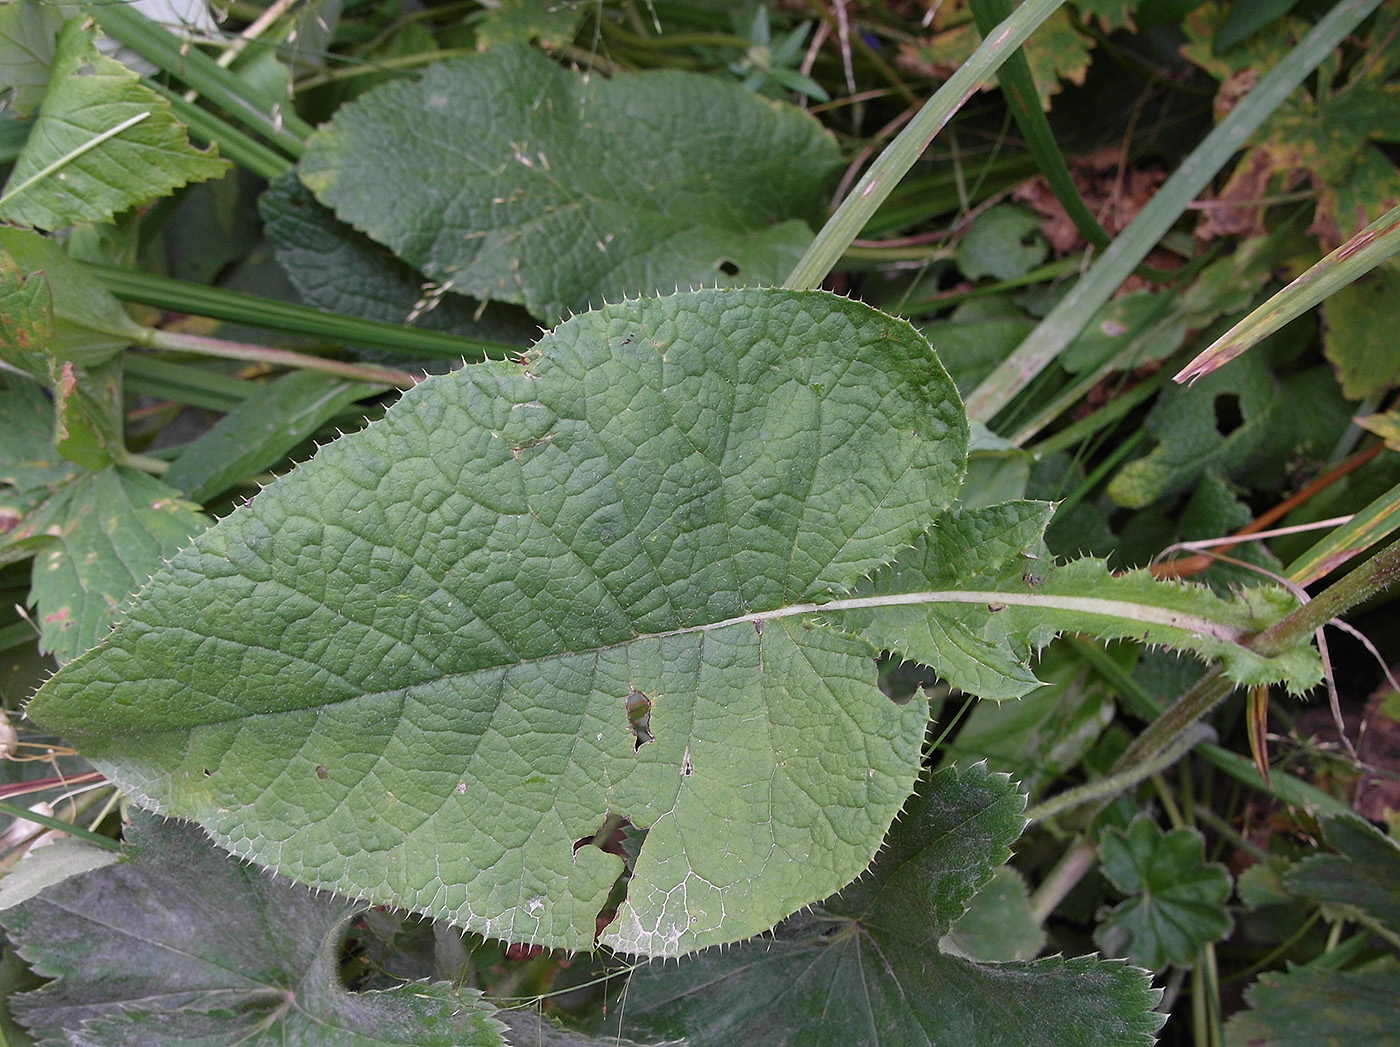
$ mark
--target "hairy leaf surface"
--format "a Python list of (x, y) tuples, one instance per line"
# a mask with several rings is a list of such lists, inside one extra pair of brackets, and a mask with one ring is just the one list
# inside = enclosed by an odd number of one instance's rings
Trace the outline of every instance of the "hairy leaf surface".
[(820, 216), (824, 184), (840, 163), (835, 143), (812, 118), (790, 107), (764, 102), (732, 83), (668, 70), (585, 80), (525, 48), (499, 48), (488, 53), (431, 66), (420, 80), (392, 82), (345, 106), (311, 139), (299, 169), (303, 182), (343, 220), (367, 234), (445, 287), (480, 299), (520, 303), (545, 321), (618, 297), (728, 284), (778, 284), (784, 279), (812, 238), (807, 222)]
[(1091, 956), (987, 964), (939, 952), (939, 944), (1009, 852), (1022, 827), (1024, 801), (1008, 778), (979, 767), (940, 770), (918, 790), (869, 874), (809, 914), (789, 920), (773, 936), (725, 950), (710, 950), (675, 965), (651, 965), (633, 976), (624, 1005), (618, 1008), (624, 1032), (637, 1038), (684, 1036), (691, 1047), (789, 1047), (846, 1047), (851, 1044), (911, 1047), (945, 1044), (972, 1047), (1034, 1044), (1038, 1047), (1147, 1047), (1161, 1018), (1150, 1011), (1156, 995), (1141, 971)]
[(338, 945), (357, 904), (269, 877), (215, 850), (196, 827), (140, 815), (129, 831), (126, 860), (65, 880), (2, 914), (6, 932), (35, 970), (56, 981), (12, 1001), (16, 1013), (46, 1047), (138, 1045), (142, 1047), (301, 1044), (307, 1047), (498, 1047), (503, 1028), (476, 991), (422, 982), (376, 993), (350, 994), (338, 983)]
[[(749, 936), (845, 885), (866, 866), (915, 781), (926, 714), (923, 700), (895, 705), (876, 688), (876, 643), (791, 611), (842, 596), (920, 532), (954, 497), (966, 449), (966, 422), (951, 383), (921, 337), (902, 321), (823, 293), (712, 291), (616, 305), (563, 323), (519, 362), (486, 363), (422, 383), (368, 430), (336, 443), (175, 555), (106, 644), (54, 678), (30, 706), (31, 716), (66, 735), (143, 804), (199, 820), (223, 846), (307, 882), (449, 918), (489, 936), (586, 949), (623, 861), (589, 843), (612, 815), (649, 829), (618, 916), (601, 939), (621, 951), (667, 955)], [(628, 708), (647, 707), (648, 729), (638, 730)]]

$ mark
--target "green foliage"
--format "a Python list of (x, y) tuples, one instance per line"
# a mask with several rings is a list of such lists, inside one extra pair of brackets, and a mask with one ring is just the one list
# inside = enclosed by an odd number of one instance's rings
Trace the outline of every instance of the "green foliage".
[(1231, 1047), (1314, 1047), (1319, 1044), (1361, 1042), (1378, 1047), (1394, 1047), (1400, 1043), (1400, 1011), (1394, 1004), (1400, 996), (1400, 964), (1390, 961), (1369, 969), (1352, 972), (1331, 970), (1324, 967), (1293, 967), (1286, 973), (1266, 973), (1245, 993), (1251, 1009), (1234, 1016), (1226, 1026), (1226, 1043)]
[[(550, 322), (603, 301), (688, 287), (779, 284), (811, 240), (808, 222), (819, 213), (821, 192), (839, 160), (834, 143), (818, 124), (800, 112), (756, 99), (742, 88), (709, 78), (659, 72), (587, 82), (525, 49), (499, 48), (480, 56), (434, 65), (420, 81), (388, 83), (344, 108), (312, 138), (299, 168), (301, 180), (338, 215), (444, 286), (479, 299), (521, 303), (534, 315)], [(393, 208), (381, 203), (386, 188), (392, 187)]]
[[(230, 9), (218, 40), (202, 0), (66, 7), (0, 4), (0, 158), (14, 165), (3, 209), (55, 235), (0, 227), (0, 688), (16, 700), (0, 725), (0, 767), (0, 918), (49, 986), (21, 999), (22, 961), (0, 963), (0, 985), (44, 1044), (470, 1043), (586, 1047), (683, 1035), (691, 1043), (1125, 1044), (1185, 1040), (1311, 1044), (1358, 1030), (1387, 1043), (1400, 933), (1395, 843), (1347, 813), (1345, 759), (1294, 739), (1269, 773), (1246, 757), (1234, 686), (1249, 685), (1250, 740), (1258, 741), (1266, 684), (1302, 693), (1322, 677), (1312, 631), (1400, 575), (1395, 523), (1397, 465), (1350, 417), (1391, 438), (1390, 285), (1398, 0), (1217, 5), (1184, 0), (973, 0), (923, 6), (627, 3), (310, 4)], [(1325, 532), (1252, 540), (1206, 571), (1198, 556), (1144, 566), (1171, 541), (1333, 518)], [(1265, 345), (1190, 389), (1168, 384), (1182, 360), (1226, 330)], [(114, 864), (117, 789), (144, 806), (195, 818), (205, 832), (138, 813)], [(1369, 783), (1384, 780), (1386, 717), (1368, 711), (1361, 749)], [(1229, 877), (1206, 854), (1244, 872), (1240, 927), (1227, 941)], [(1267, 583), (1252, 565), (1307, 585), (1344, 566), (1308, 599)], [(1155, 967), (1173, 990), (1164, 1014), (1132, 961)], [(616, 952), (680, 958), (620, 973)], [(393, 371), (337, 360), (393, 353)], [(227, 515), (212, 528), (186, 495)]]
[(868, 874), (809, 913), (786, 921), (772, 936), (722, 951), (710, 950), (675, 965), (652, 965), (634, 975), (620, 1020), (625, 1033), (650, 1039), (683, 1037), (695, 1047), (743, 1042), (757, 1047), (798, 1042), (815, 1046), (878, 1042), (894, 1046), (948, 1042), (973, 1047), (1012, 1043), (1117, 1047), (1150, 1043), (1161, 1018), (1148, 1010), (1156, 996), (1141, 973), (1116, 962), (1087, 957), (987, 963), (940, 951), (940, 939), (958, 932), (958, 921), (1021, 831), (1023, 801), (1007, 778), (976, 767), (960, 772), (943, 770), (921, 785)]
[(498, 1047), (502, 1028), (475, 991), (421, 983), (369, 994), (346, 994), (336, 975), (336, 953), (347, 922), (361, 907), (269, 877), (210, 848), (197, 828), (141, 815), (129, 830), (124, 861), (71, 878), (0, 915), (9, 938), (38, 972), (56, 980), (13, 1001), (14, 1010), (44, 1046), (239, 1043), (260, 1045), (332, 1042), (352, 1047), (405, 1046)]
[(90, 31), (77, 18), (66, 23), (58, 38), (47, 89), (36, 122), (0, 196), (0, 218), (49, 230), (83, 222), (105, 222), (124, 210), (186, 184), (218, 176), (230, 166), (213, 152), (193, 150), (164, 98), (138, 82), (136, 75), (96, 50)]
[(1159, 970), (1169, 963), (1191, 966), (1200, 948), (1229, 934), (1233, 922), (1223, 906), (1231, 891), (1231, 879), (1222, 865), (1204, 862), (1202, 836), (1193, 829), (1175, 829), (1165, 834), (1145, 815), (1135, 818), (1126, 831), (1110, 828), (1099, 843), (1104, 873), (1120, 892), (1129, 896), (1101, 922), (1097, 942), (1111, 954), (1124, 954), (1147, 967)]

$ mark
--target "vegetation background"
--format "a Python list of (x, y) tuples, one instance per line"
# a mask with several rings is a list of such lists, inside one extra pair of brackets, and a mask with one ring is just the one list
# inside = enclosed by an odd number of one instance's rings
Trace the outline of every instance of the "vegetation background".
[[(301, 0), (111, 4), (10, 0), (0, 7), (0, 163), (0, 692), (3, 702), (0, 1042), (8, 1044), (617, 1044), (1082, 1044), (1313, 1045), (1347, 1037), (1400, 1045), (1400, 707), (1394, 530), (1400, 523), (1400, 350), (1400, 3), (1395, 0), (781, 0)], [(826, 884), (754, 890), (755, 926), (724, 924), (676, 963), (588, 947), (620, 909), (650, 822), (607, 815), (572, 848), (626, 870), (612, 895), (557, 934), (498, 934), (378, 882), (317, 879), (314, 859), (267, 860), (171, 793), (156, 806), (198, 818), (218, 842), (303, 881), (374, 901), (352, 903), (240, 864), (194, 828), (124, 803), (162, 797), (161, 760), (186, 751), (178, 686), (163, 720), (124, 719), (118, 684), (281, 672), (248, 660), (233, 670), (169, 622), (146, 663), (140, 639), (176, 586), (169, 559), (218, 519), (255, 529), (279, 497), (348, 499), (334, 481), (366, 465), (392, 403), (435, 404), (424, 374), (462, 369), (456, 389), (500, 383), (543, 332), (546, 357), (619, 323), (689, 339), (714, 302), (729, 302), (834, 402), (848, 342), (783, 335), (775, 309), (862, 325), (919, 359), (905, 319), (933, 345), (952, 382), (928, 372), (918, 391), (950, 434), (940, 498), (900, 547), (928, 529), (920, 586), (975, 594), (932, 625), (834, 618), (884, 652), (879, 682), (912, 742), (899, 793)], [(267, 736), (270, 757), (218, 751), (258, 794), (301, 761), (306, 794), (340, 772)], [(441, 437), (376, 453), (408, 483), (418, 457), (485, 454)], [(634, 688), (616, 726), (628, 752), (653, 742), (652, 698)], [(850, 567), (850, 592), (889, 594), (892, 550)], [(232, 584), (204, 561), (190, 606), (224, 606)], [(381, 846), (374, 804), (349, 808), (365, 854)], [(523, 808), (505, 807), (490, 831), (531, 846)], [(50, 719), (23, 715), (38, 685), (71, 662), (46, 690)], [(341, 464), (294, 469), (343, 434)], [(760, 286), (789, 290), (686, 297), (673, 289)], [(496, 763), (503, 793), (538, 783)], [(373, 590), (381, 561), (347, 546)], [(565, 890), (544, 875), (538, 904), (554, 907)], [(801, 295), (820, 286), (870, 308)]]

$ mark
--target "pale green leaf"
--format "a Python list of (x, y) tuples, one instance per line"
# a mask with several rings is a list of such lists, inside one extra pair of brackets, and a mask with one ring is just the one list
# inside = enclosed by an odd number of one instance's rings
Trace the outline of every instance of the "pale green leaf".
[(1159, 969), (1169, 964), (1193, 965), (1201, 947), (1227, 936), (1233, 923), (1224, 905), (1231, 891), (1231, 877), (1222, 865), (1204, 862), (1203, 839), (1197, 830), (1183, 828), (1164, 833), (1148, 818), (1139, 814), (1125, 831), (1110, 827), (1099, 845), (1103, 871), (1117, 889), (1129, 897), (1106, 916), (1095, 935), (1097, 943), (1112, 955), (1125, 955), (1148, 968)]
[[(13, 315), (22, 318), (19, 325), (0, 324), (0, 354), (12, 360), (11, 354), (38, 353), (42, 348), (58, 360), (84, 365), (106, 361), (133, 343), (143, 343), (147, 331), (128, 317), (119, 301), (53, 241), (31, 231), (0, 226), (0, 303), (8, 313), (13, 303), (23, 302), (25, 312)], [(25, 345), (21, 333), (31, 341)]]
[(13, 0), (0, 6), (0, 91), (8, 89), (11, 93), (6, 108), (19, 117), (28, 118), (39, 108), (49, 81), (56, 39), (65, 17), (61, 5), (43, 0)]
[(70, 837), (58, 836), (45, 845), (30, 848), (18, 862), (10, 868), (0, 880), (0, 910), (9, 909), (33, 897), (42, 891), (69, 878), (102, 868), (117, 861), (119, 856), (112, 850)]
[(205, 518), (168, 486), (134, 469), (110, 468), (95, 472), (85, 472), (57, 490), (45, 503), (26, 517), (17, 534), (35, 554), (30, 602), (37, 606), (41, 649), (67, 661), (96, 643), (106, 633), (118, 608), (190, 535), (205, 526)]
[[(875, 645), (788, 611), (840, 596), (917, 534), (957, 490), (966, 443), (965, 421), (949, 380), (913, 328), (859, 304), (821, 293), (730, 291), (624, 303), (565, 322), (518, 362), (490, 362), (421, 383), (366, 431), (338, 442), (175, 554), (105, 646), (49, 681), (28, 712), (63, 732), (141, 802), (200, 820), (223, 846), (308, 882), (451, 919), (487, 935), (575, 949), (593, 944), (598, 913), (624, 866), (590, 841), (611, 814), (649, 830), (607, 945), (634, 953), (674, 953), (749, 936), (846, 884), (867, 865), (914, 782), (927, 712), (922, 699), (897, 706), (876, 688)], [(649, 742), (633, 730), (628, 704), (650, 703)]]
[(1051, 511), (1047, 503), (1019, 502), (944, 514), (891, 565), (877, 573), (859, 592), (879, 607), (831, 610), (827, 617), (887, 648), (935, 669), (949, 684), (984, 698), (1020, 698), (1039, 684), (1026, 665), (1031, 655), (1061, 631), (1081, 631), (1107, 639), (1122, 638), (1192, 650), (1206, 659), (1221, 659), (1229, 677), (1242, 684), (1283, 681), (1296, 692), (1305, 690), (1320, 681), (1320, 663), (1314, 649), (1305, 645), (1268, 659), (1248, 649), (1247, 640), (1296, 606), (1294, 597), (1275, 587), (1246, 590), (1227, 600), (1201, 585), (1157, 582), (1146, 570), (1112, 574), (1102, 561), (1084, 559), (1057, 566), (1045, 553), (1040, 538)]
[(1147, 1047), (1162, 1018), (1150, 1010), (1157, 996), (1140, 970), (1092, 956), (983, 964), (939, 952), (939, 943), (1007, 854), (1022, 827), (1022, 799), (1008, 780), (976, 766), (965, 771), (940, 770), (921, 786), (868, 875), (810, 913), (786, 922), (772, 937), (683, 959), (678, 965), (652, 964), (633, 975), (624, 1006), (617, 1009), (623, 1032), (639, 1039), (683, 1037), (691, 1047), (848, 1047), (857, 1043), (894, 1047), (1035, 1045), (1039, 1047)]
[(940, 951), (947, 955), (976, 960), (1000, 962), (1033, 959), (1045, 943), (1045, 935), (1032, 912), (1026, 883), (1020, 873), (1009, 866), (1001, 866), (994, 875), (971, 899), (967, 909), (939, 942)]
[(0, 430), (0, 564), (29, 558), (31, 552), (18, 544), (28, 533), (23, 521), (54, 492), (76, 474), (76, 466), (58, 454), (53, 445), (54, 415), (52, 403), (37, 383), (0, 373), (0, 416), (6, 423)]
[(139, 815), (129, 830), (124, 861), (66, 880), (2, 914), (7, 935), (38, 973), (56, 980), (11, 1000), (14, 1011), (46, 1047), (205, 1047), (299, 1045), (306, 1047), (499, 1047), (502, 1027), (477, 991), (419, 982), (382, 992), (350, 994), (340, 985), (337, 968), (340, 939), (358, 905), (270, 877), (217, 851), (196, 827)]
[(59, 36), (50, 79), (36, 123), (0, 197), (0, 218), (49, 230), (83, 222), (106, 222), (130, 207), (167, 194), (188, 183), (219, 176), (230, 166), (213, 151), (194, 150), (163, 97), (139, 83), (139, 78), (119, 63), (98, 53), (81, 18), (68, 21)]
[(668, 71), (582, 79), (527, 48), (502, 48), (431, 66), (421, 80), (388, 83), (344, 107), (311, 138), (299, 168), (302, 179), (340, 218), (388, 247), (435, 282), (475, 298), (520, 303), (546, 321), (606, 300), (692, 287), (781, 283), (812, 238), (807, 222), (820, 219), (824, 185), (840, 161), (833, 139), (809, 116), (713, 78)]
[(1316, 1047), (1337, 1044), (1364, 1044), (1368, 1047), (1400, 1047), (1400, 966), (1388, 960), (1361, 971), (1339, 971), (1321, 967), (1290, 967), (1286, 973), (1273, 972), (1262, 975), (1244, 994), (1251, 1009), (1234, 1015), (1224, 1027), (1227, 1047)]

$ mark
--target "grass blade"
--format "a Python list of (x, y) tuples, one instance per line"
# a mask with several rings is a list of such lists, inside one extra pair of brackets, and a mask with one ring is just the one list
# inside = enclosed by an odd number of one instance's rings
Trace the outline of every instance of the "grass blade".
[(968, 398), (967, 409), (971, 419), (989, 421), (1040, 373), (1071, 343), (1093, 316), (1178, 219), (1192, 201), (1269, 116), (1342, 41), (1381, 4), (1381, 0), (1342, 0), (1256, 85), (1189, 156), (1098, 261), (1025, 340)]
[(1385, 260), (1400, 252), (1400, 206), (1396, 206), (1326, 256), (1239, 322), (1196, 357), (1174, 377), (1177, 382), (1192, 382), (1235, 358), (1339, 290), (1363, 276)]
[(821, 283), (939, 131), (963, 105), (1050, 15), (1061, 6), (1065, 0), (1029, 0), (986, 38), (974, 53), (919, 111), (870, 168), (822, 228), (783, 286), (797, 290), (816, 288)]

